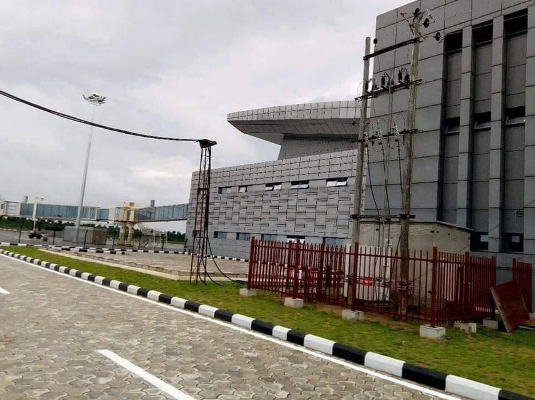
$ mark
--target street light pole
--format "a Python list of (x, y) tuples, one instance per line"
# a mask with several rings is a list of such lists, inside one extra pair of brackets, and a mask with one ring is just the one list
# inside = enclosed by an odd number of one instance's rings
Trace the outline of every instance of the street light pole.
[[(84, 170), (81, 187), (80, 197), (77, 212), (76, 224), (75, 229), (75, 243), (79, 242), (78, 241), (82, 214), (85, 191), (88, 168), (93, 134), (93, 127), (91, 124), (87, 145), (85, 163)], [(94, 93), (89, 96), (83, 96), (86, 101), (95, 106), (104, 104), (106, 98), (97, 94), (98, 93)], [(91, 121), (93, 124), (95, 115), (95, 110), (93, 107)]]

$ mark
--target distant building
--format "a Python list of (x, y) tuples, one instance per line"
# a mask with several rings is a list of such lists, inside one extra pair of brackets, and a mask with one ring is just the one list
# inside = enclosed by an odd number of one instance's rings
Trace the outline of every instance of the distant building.
[[(409, 28), (400, 13), (429, 9), (435, 21), (424, 33), (433, 36), (438, 30), (445, 39), (439, 43), (430, 37), (421, 44), (417, 116), (418, 133), (415, 138), (412, 210), (418, 221), (441, 221), (472, 230), (470, 243), (465, 250), (498, 255), (499, 264), (509, 265), (513, 257), (535, 261), (535, 120), (535, 0), (420, 0), (377, 16), (375, 51), (410, 38)], [(212, 175), (210, 238), (214, 254), (248, 258), (249, 240), (253, 236), (261, 240), (303, 240), (316, 243), (339, 244), (350, 243), (356, 161), (354, 139), (358, 130), (360, 112), (355, 100), (273, 107), (230, 113), (227, 120), (243, 133), (281, 145), (278, 161), (214, 169)], [(366, 214), (382, 212), (385, 195), (383, 188), (384, 166), (380, 146), (370, 146), (370, 176), (366, 196)], [(374, 64), (374, 78), (378, 85), (385, 71), (391, 74), (410, 66), (411, 48), (405, 47), (376, 57)], [(399, 214), (401, 210), (398, 151), (392, 143), (388, 193), (391, 214)], [(388, 95), (370, 101), (370, 131), (386, 131), (389, 106)], [(400, 91), (393, 96), (392, 105), (396, 125), (403, 130), (408, 106), (408, 91)], [(192, 237), (194, 207), (190, 207), (186, 236)], [(195, 172), (192, 180), (190, 204), (195, 202)], [(352, 46), (363, 46), (363, 39)]]

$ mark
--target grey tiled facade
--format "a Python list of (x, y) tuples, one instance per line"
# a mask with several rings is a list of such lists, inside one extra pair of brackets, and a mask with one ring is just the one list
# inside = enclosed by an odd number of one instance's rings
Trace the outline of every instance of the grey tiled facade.
[[(429, 9), (435, 22), (423, 32), (432, 36), (438, 31), (445, 39), (439, 43), (431, 37), (421, 43), (419, 87), (417, 101), (417, 128), (421, 131), (415, 136), (412, 206), (417, 219), (442, 221), (473, 229), (472, 251), (496, 254), (501, 265), (509, 266), (513, 257), (535, 261), (535, 110), (535, 0), (420, 0), (377, 16), (375, 51), (410, 38), (409, 26), (400, 13)], [(279, 161), (220, 169), (213, 171), (212, 231), (230, 232), (230, 239), (212, 239), (214, 253), (247, 256), (248, 242), (235, 240), (231, 233), (272, 234), (281, 239), (291, 236), (305, 236), (307, 241), (320, 241), (333, 237), (349, 240), (355, 167), (354, 144), (351, 139), (356, 134), (359, 111), (355, 102), (333, 102), (274, 107), (228, 114), (228, 121), (243, 132), (281, 145)], [(404, 47), (377, 57), (374, 61), (374, 79), (377, 84), (385, 72), (396, 74), (403, 67), (410, 69), (411, 47)], [(383, 208), (385, 194), (383, 189), (384, 169), (382, 152), (377, 143), (370, 147), (370, 172), (378, 208)], [(401, 213), (398, 152), (395, 144), (391, 142), (388, 193), (391, 214)], [(389, 107), (388, 95), (371, 100), (369, 133), (389, 131), (386, 123)], [(407, 119), (408, 90), (393, 94), (392, 103), (395, 124), (402, 130)], [(349, 186), (326, 188), (326, 178), (347, 177)], [(310, 180), (310, 189), (289, 189), (290, 181)], [(264, 192), (265, 183), (280, 182), (283, 186), (279, 192)], [(366, 199), (367, 214), (376, 210), (368, 184)], [(232, 186), (231, 194), (217, 195), (217, 187)], [(253, 184), (253, 192), (238, 193), (239, 186)], [(192, 215), (187, 236), (191, 237)]]
[[(351, 236), (349, 216), (352, 211), (352, 191), (354, 187), (354, 174), (356, 158), (356, 150), (347, 151), (300, 157), (262, 163), (217, 169), (212, 171), (210, 234), (210, 240), (214, 254), (223, 254), (231, 256), (248, 258), (250, 236), (254, 236), (259, 239), (286, 240), (288, 235), (306, 238), (307, 242), (323, 243), (324, 237), (342, 244)], [(195, 203), (196, 178), (198, 173), (193, 173), (190, 205)], [(327, 181), (332, 182), (337, 178), (341, 185), (346, 178), (347, 186), (327, 186)], [(308, 188), (292, 188), (292, 182), (308, 182)], [(280, 184), (280, 189), (266, 191), (266, 185), (273, 183)], [(192, 221), (194, 217), (192, 209), (188, 226), (188, 238), (191, 237)], [(230, 188), (230, 193), (221, 193), (221, 188)], [(247, 187), (247, 192), (239, 192), (240, 187)]]
[[(535, 149), (535, 2), (518, 0), (421, 0), (381, 15), (377, 19), (377, 50), (410, 38), (408, 24), (401, 19), (400, 11), (411, 12), (416, 8), (429, 9), (436, 22), (423, 32), (433, 34), (438, 30), (446, 39), (439, 44), (431, 38), (421, 43), (420, 76), (424, 82), (418, 89), (417, 112), (417, 127), (422, 131), (416, 136), (414, 186), (425, 197), (413, 196), (416, 218), (433, 218), (473, 229), (474, 238), (483, 238), (483, 243), (472, 240), (472, 250), (496, 254), (500, 264), (509, 265), (513, 257), (532, 259), (535, 252)], [(384, 72), (396, 71), (401, 67), (409, 67), (411, 53), (403, 48), (379, 57), (374, 66), (374, 76), (377, 81)], [(388, 112), (388, 97), (375, 99), (372, 105), (372, 126), (379, 117), (385, 118)], [(393, 104), (394, 112), (404, 115), (407, 108), (407, 93), (401, 92), (394, 95)], [(379, 155), (372, 152), (372, 175), (382, 179)], [(391, 191), (399, 193), (398, 181), (394, 172)], [(394, 209), (400, 206), (399, 195), (390, 201)], [(376, 194), (381, 200), (383, 193), (379, 187)], [(375, 175), (373, 164), (379, 164)]]

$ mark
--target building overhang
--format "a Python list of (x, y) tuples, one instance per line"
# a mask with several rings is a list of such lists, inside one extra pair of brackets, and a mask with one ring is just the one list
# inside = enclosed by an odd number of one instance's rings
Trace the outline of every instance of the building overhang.
[(357, 137), (360, 114), (360, 110), (356, 101), (337, 101), (333, 102), (311, 103), (271, 107), (228, 113), (227, 121), (243, 133), (280, 145), (284, 139), (298, 139), (303, 138), (323, 140), (347, 140)]

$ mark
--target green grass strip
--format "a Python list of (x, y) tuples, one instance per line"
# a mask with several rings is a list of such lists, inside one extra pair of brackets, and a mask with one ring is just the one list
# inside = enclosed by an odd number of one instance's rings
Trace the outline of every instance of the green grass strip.
[(419, 338), (419, 324), (400, 322), (374, 315), (368, 315), (373, 321), (347, 321), (342, 319), (338, 308), (308, 304), (302, 309), (293, 309), (282, 306), (282, 298), (266, 293), (260, 293), (257, 297), (247, 298), (239, 296), (237, 286), (229, 282), (219, 286), (213, 284), (195, 285), (185, 281), (175, 281), (130, 270), (107, 266), (93, 262), (79, 260), (52, 254), (28, 247), (11, 247), (7, 250), (83, 271), (162, 292), (256, 318), (279, 325), (313, 334), (349, 345), (434, 369), (449, 374), (453, 374), (526, 395), (535, 396), (535, 331), (517, 330), (508, 334), (479, 327), (476, 335), (467, 335), (448, 326), (446, 340), (437, 342)]

